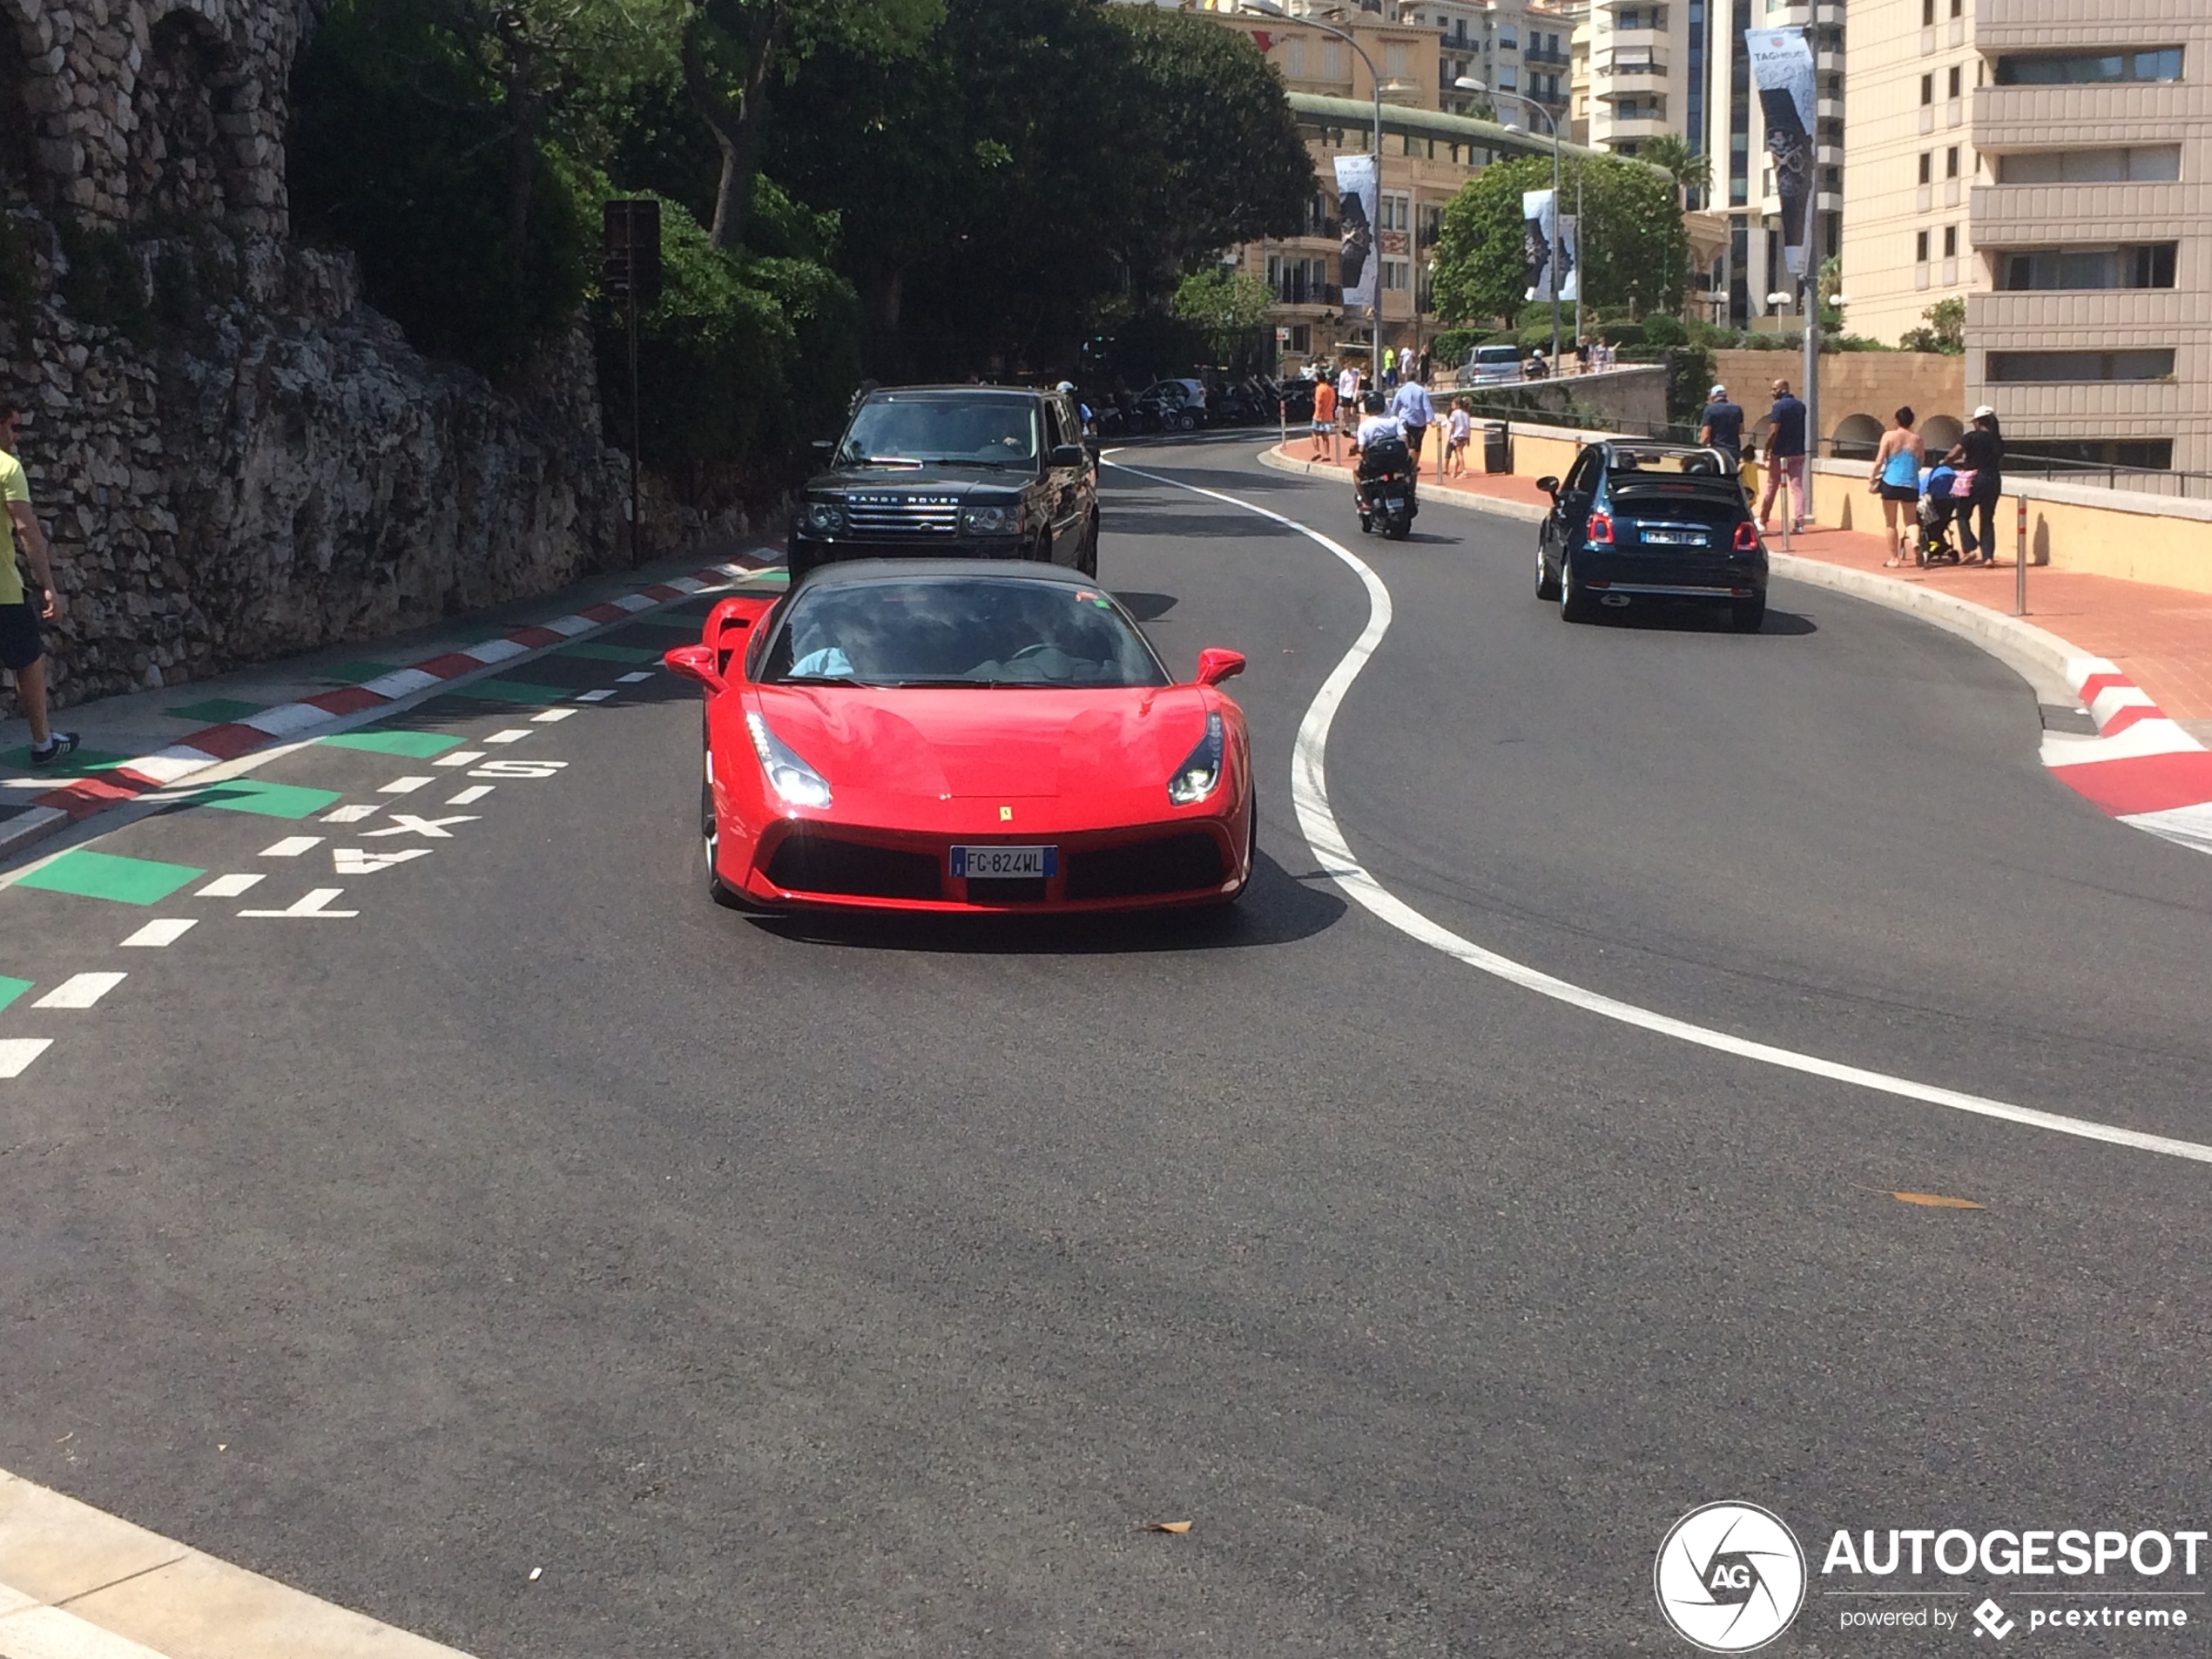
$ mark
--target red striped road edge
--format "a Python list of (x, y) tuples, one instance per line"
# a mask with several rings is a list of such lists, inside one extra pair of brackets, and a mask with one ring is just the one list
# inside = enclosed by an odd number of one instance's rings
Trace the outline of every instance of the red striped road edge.
[(2201, 852), (2212, 853), (2212, 754), (2107, 659), (2074, 657), (2067, 662), (2066, 678), (2099, 728), (2096, 738), (2047, 735), (2041, 759), (2055, 775), (2101, 809), (2123, 822)]
[(4, 853), (59, 828), (277, 741), (296, 738), (323, 725), (392, 703), (506, 660), (597, 630), (749, 573), (764, 562), (742, 556), (731, 561), (425, 660), (372, 680), (271, 708), (242, 720), (203, 728), (176, 745), (78, 779), (37, 798), (30, 809), (7, 822)]

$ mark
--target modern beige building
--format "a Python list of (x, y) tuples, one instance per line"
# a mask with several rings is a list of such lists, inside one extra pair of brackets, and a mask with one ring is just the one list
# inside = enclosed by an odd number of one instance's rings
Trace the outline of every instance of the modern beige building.
[[(1458, 49), (1462, 31), (1443, 24), (1467, 20), (1441, 11), (1436, 1), (1393, 6), (1391, 14), (1289, 0), (1280, 17), (1221, 0), (1204, 10), (1217, 21), (1250, 35), (1283, 76), (1315, 165), (1315, 187), (1304, 234), (1247, 246), (1231, 253), (1232, 266), (1264, 278), (1278, 296), (1270, 320), (1284, 334), (1281, 358), (1287, 369), (1371, 347), (1372, 324), (1366, 307), (1343, 305), (1334, 158), (1372, 152), (1374, 82), (1361, 55), (1307, 21), (1316, 17), (1347, 31), (1381, 78), (1384, 111), (1379, 242), (1382, 344), (1416, 350), (1439, 333), (1429, 279), (1444, 206), (1480, 168), (1506, 155), (1551, 153), (1540, 118), (1533, 133), (1445, 110), (1465, 98), (1444, 76), (1457, 60), (1482, 63), (1482, 52)], [(1494, 74), (1511, 45), (1514, 84), (1523, 84), (1530, 16), (1548, 19), (1535, 39), (1541, 74), (1557, 36), (1559, 116), (1566, 119), (1566, 43), (1573, 30), (1562, 11), (1531, 4), (1486, 17)]]
[(1971, 137), (1981, 165), (1968, 199), (1975, 280), (1967, 305), (1967, 398), (1999, 409), (2008, 448), (2067, 458), (2212, 472), (2212, 0), (1966, 0), (1968, 32), (1985, 71), (1972, 96)]
[(1851, 98), (1844, 124), (1843, 289), (1849, 300), (1846, 325), (1851, 333), (1894, 346), (1936, 303), (1987, 287), (1982, 261), (1976, 258), (1969, 206), (1980, 169), (1973, 123), (1973, 99), (1986, 68), (1976, 47), (1974, 12), (1986, 12), (1993, 0), (1852, 0)]

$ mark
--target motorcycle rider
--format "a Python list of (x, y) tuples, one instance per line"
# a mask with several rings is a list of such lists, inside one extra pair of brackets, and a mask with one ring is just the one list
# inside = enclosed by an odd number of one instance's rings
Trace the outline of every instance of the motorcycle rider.
[(1352, 448), (1355, 456), (1361, 455), (1372, 444), (1385, 437), (1404, 442), (1404, 432), (1401, 421), (1390, 413), (1380, 392), (1369, 392), (1364, 397), (1361, 406), (1364, 415), (1355, 435)]

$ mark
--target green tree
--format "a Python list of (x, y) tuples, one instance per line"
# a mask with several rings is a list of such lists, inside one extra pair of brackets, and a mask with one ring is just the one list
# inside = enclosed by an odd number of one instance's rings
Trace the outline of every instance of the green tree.
[[(1580, 246), (1582, 297), (1586, 307), (1627, 307), (1634, 314), (1677, 312), (1686, 287), (1689, 249), (1675, 187), (1668, 174), (1639, 160), (1600, 154), (1568, 159), (1561, 180), (1561, 199), (1572, 209), (1579, 178), (1582, 197)], [(1527, 281), (1523, 260), (1521, 193), (1551, 185), (1552, 164), (1548, 157), (1524, 156), (1489, 165), (1469, 182), (1444, 210), (1434, 281), (1439, 312), (1450, 323), (1495, 318), (1509, 327), (1523, 303)]]
[(940, 24), (945, 0), (683, 0), (679, 49), (684, 83), (697, 112), (710, 130), (719, 150), (719, 172), (710, 233), (713, 246), (730, 249), (742, 239), (757, 164), (765, 105), (772, 76), (826, 46), (893, 58), (911, 52)]
[(1684, 136), (1668, 132), (1643, 143), (1637, 151), (1637, 158), (1662, 168), (1673, 179), (1684, 206), (1693, 207), (1702, 203), (1711, 185), (1710, 158), (1703, 152), (1694, 151)]
[(1923, 312), (1924, 324), (1907, 331), (1899, 341), (1903, 350), (1953, 355), (1963, 354), (1965, 348), (1966, 300), (1962, 296), (1955, 296), (1939, 301)]
[(1196, 273), (1183, 279), (1169, 306), (1173, 316), (1204, 331), (1217, 360), (1230, 359), (1251, 342), (1254, 331), (1263, 325), (1274, 301), (1274, 293), (1265, 280), (1244, 272), (1224, 273), (1217, 268)]

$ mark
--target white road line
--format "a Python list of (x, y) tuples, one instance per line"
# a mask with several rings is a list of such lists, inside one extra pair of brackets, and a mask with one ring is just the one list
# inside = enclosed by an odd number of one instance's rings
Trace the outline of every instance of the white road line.
[(358, 916), (359, 911), (327, 909), (327, 902), (341, 895), (343, 888), (314, 889), (286, 909), (247, 909), (237, 913), (239, 917), (249, 919), (347, 919)]
[(434, 764), (442, 767), (450, 767), (462, 766), (472, 764), (485, 758), (486, 752), (461, 750), (439, 757)]
[(412, 775), (396, 779), (382, 786), (379, 792), (393, 794), (408, 793), (436, 781), (434, 775)]
[(121, 972), (84, 972), (72, 975), (31, 1005), (35, 1008), (81, 1010), (91, 1008), (110, 991), (121, 983), (127, 975)]
[(224, 873), (194, 892), (193, 897), (212, 898), (229, 898), (241, 895), (266, 878), (262, 873)]
[(320, 844), (324, 838), (318, 836), (295, 836), (284, 839), (263, 849), (260, 856), (269, 857), (297, 857)]
[(51, 1042), (50, 1038), (16, 1038), (0, 1040), (0, 1079), (14, 1078), (21, 1075)]
[(361, 821), (374, 814), (380, 808), (373, 804), (352, 804), (335, 808), (319, 820), (327, 823), (352, 823)]
[(481, 740), (489, 744), (510, 744), (523, 739), (532, 734), (525, 728), (510, 728), (492, 734)]
[(1301, 828), (1323, 870), (1354, 900), (1392, 927), (1471, 968), (1590, 1013), (1682, 1042), (1797, 1072), (1951, 1109), (2191, 1161), (2212, 1163), (2212, 1145), (2150, 1134), (1936, 1086), (1754, 1041), (1648, 1009), (1563, 981), (1479, 946), (1429, 919), (1391, 894), (1355, 858), (1332, 809), (1325, 786), (1325, 748), (1333, 721), (1349, 689), (1377, 651), (1393, 620), (1392, 597), (1379, 576), (1348, 548), (1293, 518), (1239, 498), (1116, 462), (1121, 470), (1254, 514), (1302, 535), (1332, 553), (1359, 577), (1366, 590), (1371, 611), (1364, 630), (1324, 683), (1301, 721), (1292, 760), (1292, 798)]
[(122, 948), (165, 948), (172, 944), (196, 925), (195, 919), (172, 918), (152, 921), (119, 942)]
[(462, 790), (447, 801), (446, 805), (456, 806), (470, 805), (489, 794), (496, 786), (489, 785), (475, 785)]
[(621, 676), (617, 683), (620, 685), (636, 684), (646, 681), (653, 678), (649, 671), (636, 671)]
[(570, 717), (577, 711), (571, 708), (550, 708), (532, 717), (533, 723), (555, 723)]
[(373, 873), (397, 864), (428, 855), (432, 848), (413, 848), (387, 853), (366, 852), (360, 848), (333, 848), (334, 873), (352, 875)]
[(611, 688), (592, 690), (580, 694), (573, 700), (582, 703), (591, 703), (604, 700), (616, 694)]

